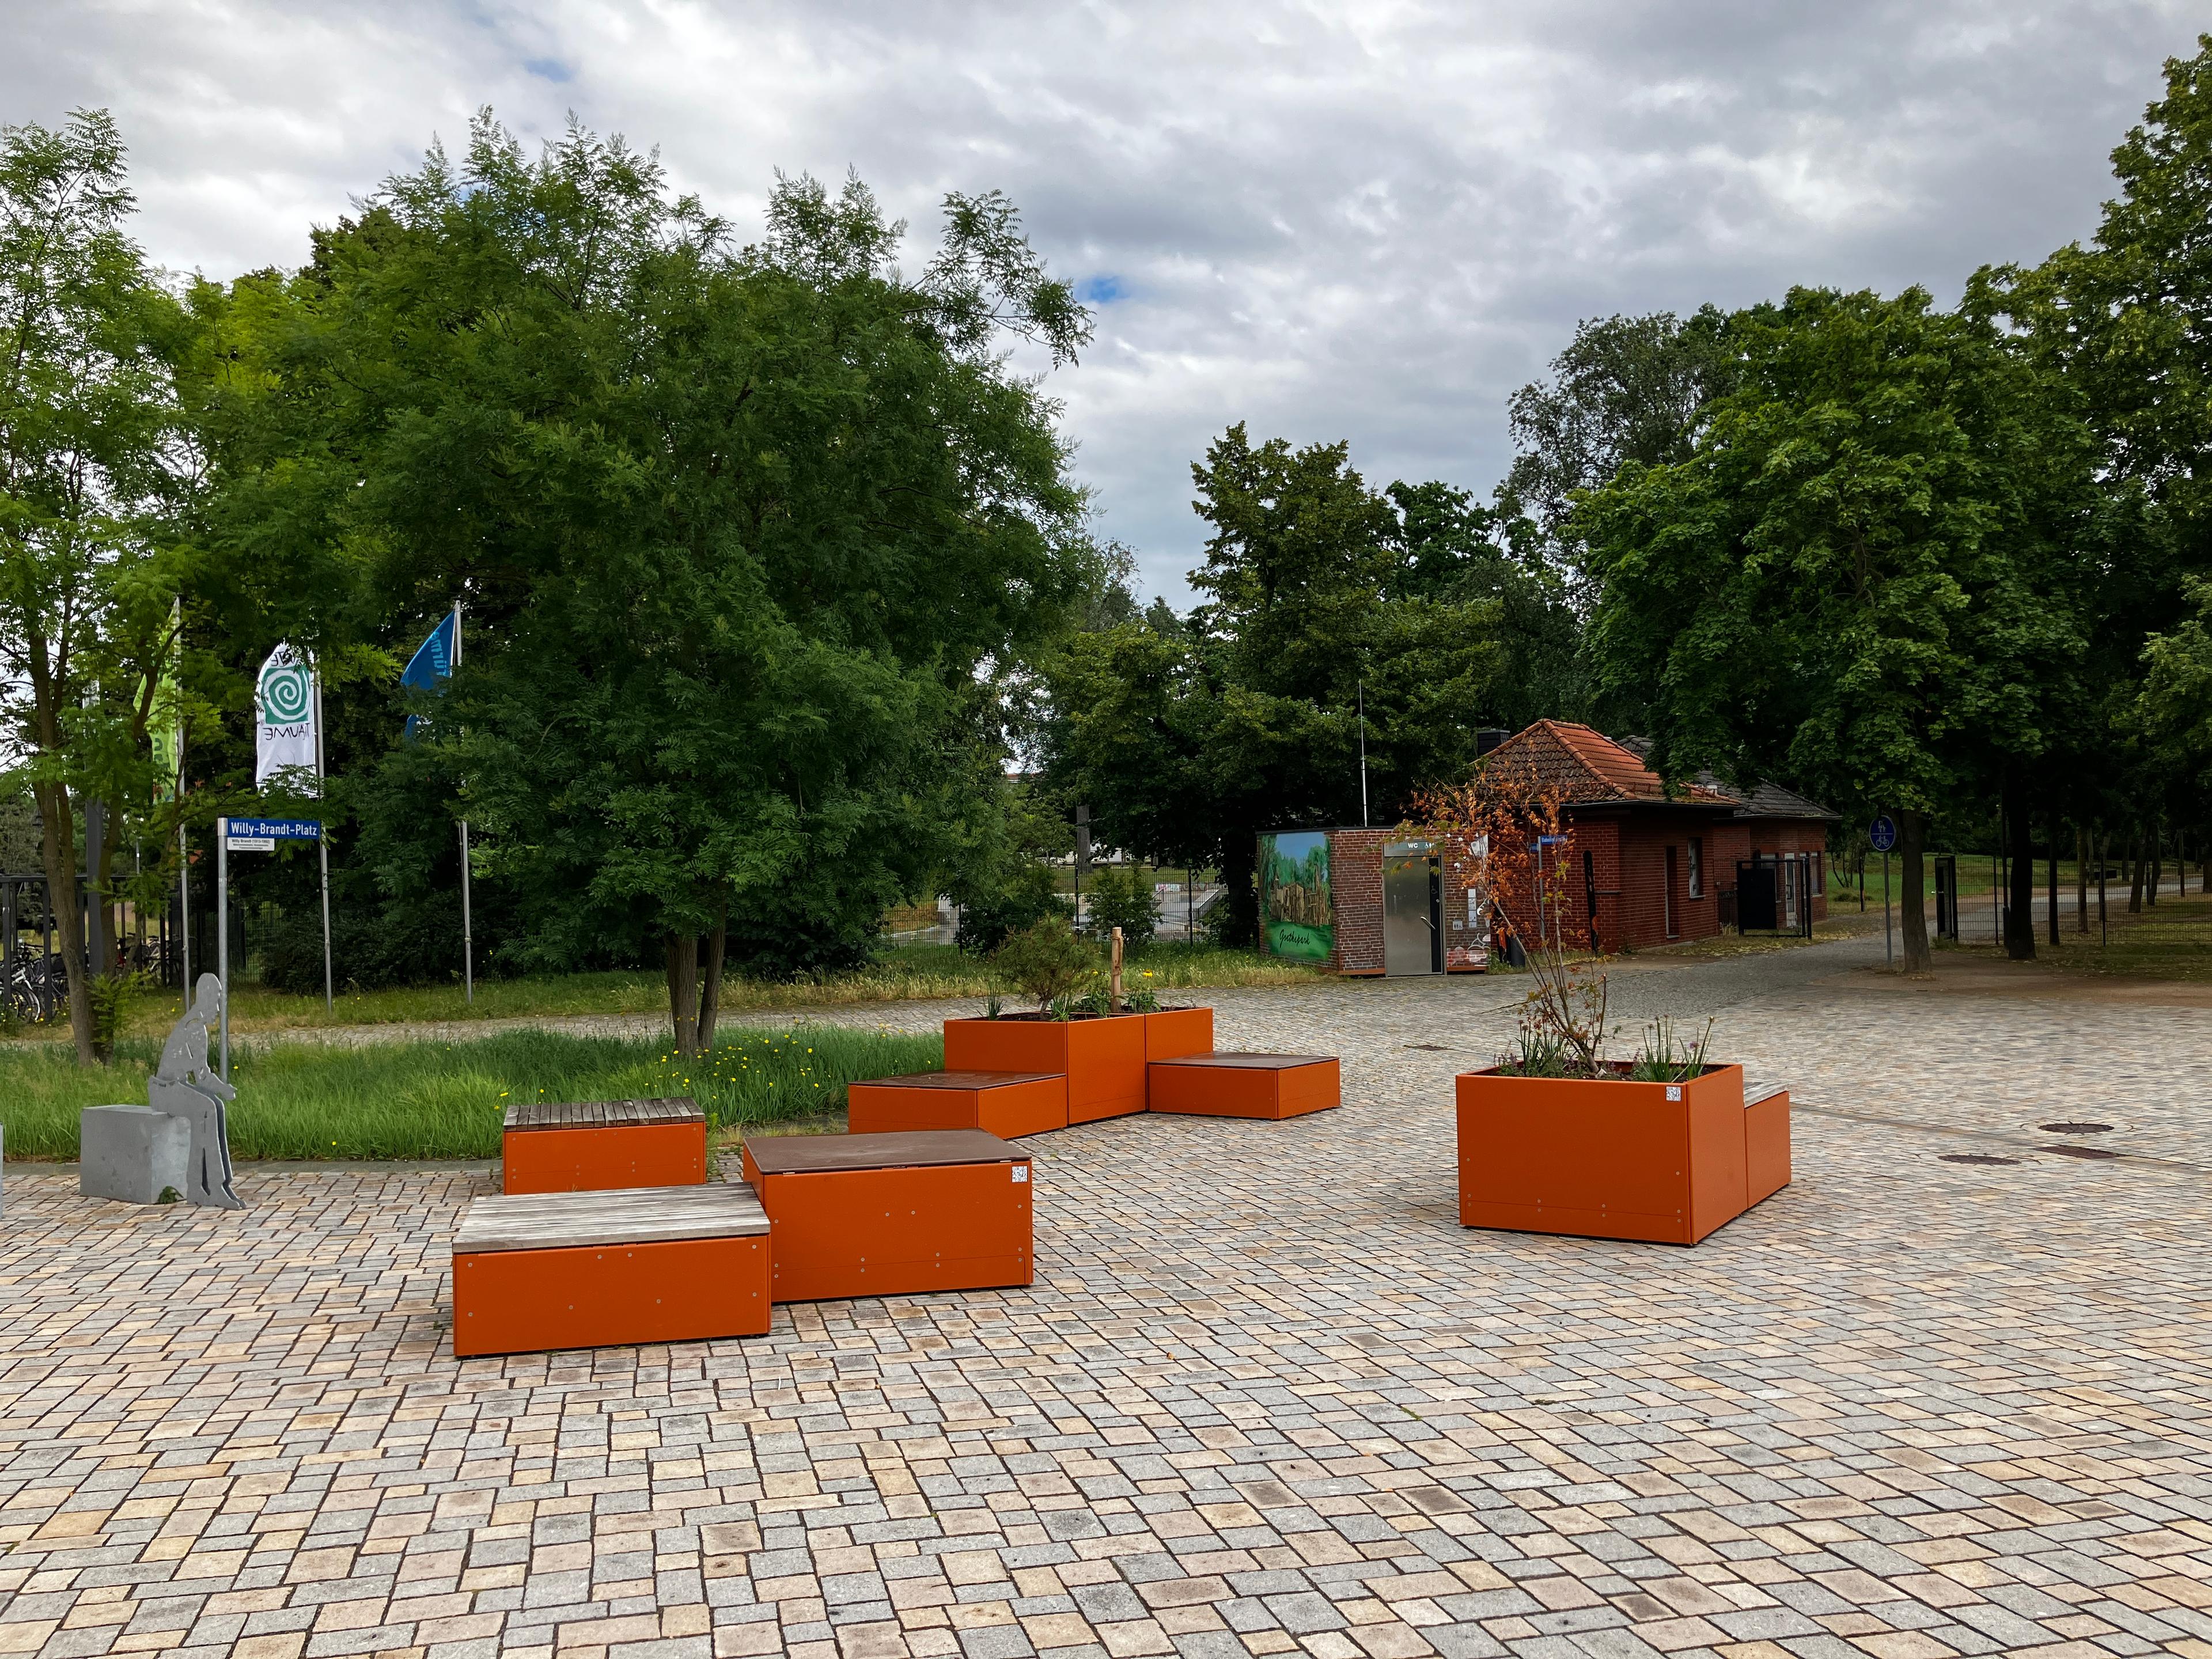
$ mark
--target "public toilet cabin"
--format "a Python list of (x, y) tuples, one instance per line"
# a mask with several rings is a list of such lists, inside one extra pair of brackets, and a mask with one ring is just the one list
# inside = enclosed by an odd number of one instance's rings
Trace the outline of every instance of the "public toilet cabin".
[(1399, 827), (1273, 831), (1260, 836), (1257, 863), (1262, 950), (1268, 954), (1319, 965), (1350, 977), (1479, 972), (1487, 964), (1488, 922), (1482, 912), (1480, 858), (1461, 836)]

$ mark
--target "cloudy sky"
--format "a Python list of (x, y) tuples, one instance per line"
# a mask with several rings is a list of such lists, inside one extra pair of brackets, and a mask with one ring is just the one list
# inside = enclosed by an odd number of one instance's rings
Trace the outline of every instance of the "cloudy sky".
[(1487, 495), (1510, 455), (1503, 405), (1589, 315), (1746, 303), (1801, 283), (1929, 287), (1947, 299), (1980, 262), (2031, 259), (2092, 231), (2110, 185), (2107, 153), (2158, 90), (2163, 58), (2191, 52), (2203, 10), (2168, 0), (1682, 0), (1326, 3), (967, 4), (893, 0), (742, 4), (270, 0), (0, 0), (0, 120), (52, 122), (77, 105), (112, 108), (133, 148), (143, 241), (162, 264), (217, 276), (304, 258), (308, 225), (329, 221), (485, 104), (526, 137), (557, 130), (568, 115), (660, 149), (675, 180), (745, 228), (755, 222), (775, 172), (860, 173), (924, 246), (945, 191), (1005, 189), (1055, 270), (1077, 281), (1098, 311), (1098, 337), (1079, 366), (1054, 378), (1106, 532), (1137, 549), (1147, 586), (1180, 603), (1202, 537), (1190, 510), (1189, 462), (1230, 422), (1299, 441), (1346, 438), (1369, 479), (1444, 477)]

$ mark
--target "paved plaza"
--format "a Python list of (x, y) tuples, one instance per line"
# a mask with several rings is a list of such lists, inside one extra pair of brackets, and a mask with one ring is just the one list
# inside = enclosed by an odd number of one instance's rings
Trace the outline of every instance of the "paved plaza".
[[(1796, 1093), (1796, 1184), (1692, 1249), (1466, 1231), (1455, 1225), (1450, 1075), (1486, 1060), (1512, 1030), (1513, 981), (1395, 981), (1218, 994), (1221, 1044), (1344, 1054), (1345, 1109), (1285, 1124), (1138, 1116), (1036, 1139), (1038, 1282), (1030, 1290), (781, 1307), (765, 1339), (458, 1363), (450, 1356), (448, 1239), (481, 1171), (240, 1171), (243, 1215), (85, 1201), (67, 1176), (12, 1166), (0, 1226), (0, 1654), (428, 1655), (809, 1656), (1455, 1656), (2212, 1654), (2212, 1016), (2182, 995), (2169, 1002), (1909, 987), (1866, 971), (1880, 939), (1691, 965), (1627, 964), (1613, 980), (1620, 1018), (1718, 1017), (1715, 1049)], [(942, 1011), (911, 1006), (851, 1018), (924, 1024)]]

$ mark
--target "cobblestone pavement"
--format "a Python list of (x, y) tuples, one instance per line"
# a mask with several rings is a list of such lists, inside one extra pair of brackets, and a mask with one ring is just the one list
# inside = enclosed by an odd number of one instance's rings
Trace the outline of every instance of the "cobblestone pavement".
[(1037, 1139), (1039, 1279), (1031, 1290), (782, 1307), (766, 1339), (463, 1363), (450, 1358), (447, 1240), (477, 1177), (447, 1171), (241, 1173), (244, 1215), (83, 1201), (57, 1176), (10, 1171), (0, 1261), (0, 1656), (185, 1650), (270, 1659), (341, 1654), (951, 1656), (1527, 1656), (2212, 1653), (2212, 1285), (2207, 1247), (2210, 1022), (2191, 1010), (1894, 994), (1878, 986), (1861, 942), (1615, 977), (1620, 1017), (1719, 1015), (1717, 1046), (1797, 1091), (1796, 1184), (1692, 1249), (1463, 1231), (1455, 1225), (1449, 1079), (1504, 1040), (1518, 988), (1504, 981), (1339, 985), (1220, 996), (1222, 1042), (1345, 1054), (1346, 1109), (1283, 1125), (1140, 1116)]

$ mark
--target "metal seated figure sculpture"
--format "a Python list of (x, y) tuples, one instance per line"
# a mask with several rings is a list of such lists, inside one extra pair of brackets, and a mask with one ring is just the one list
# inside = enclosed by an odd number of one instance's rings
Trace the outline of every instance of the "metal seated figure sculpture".
[(200, 976), (193, 1001), (167, 1039), (159, 1066), (148, 1085), (149, 1106), (154, 1110), (184, 1118), (191, 1128), (185, 1200), (193, 1204), (238, 1209), (246, 1207), (233, 1188), (233, 1168), (228, 1144), (227, 1103), (235, 1098), (235, 1091), (214, 1071), (209, 1059), (210, 1027), (222, 1013), (223, 991), (221, 981), (212, 974)]

